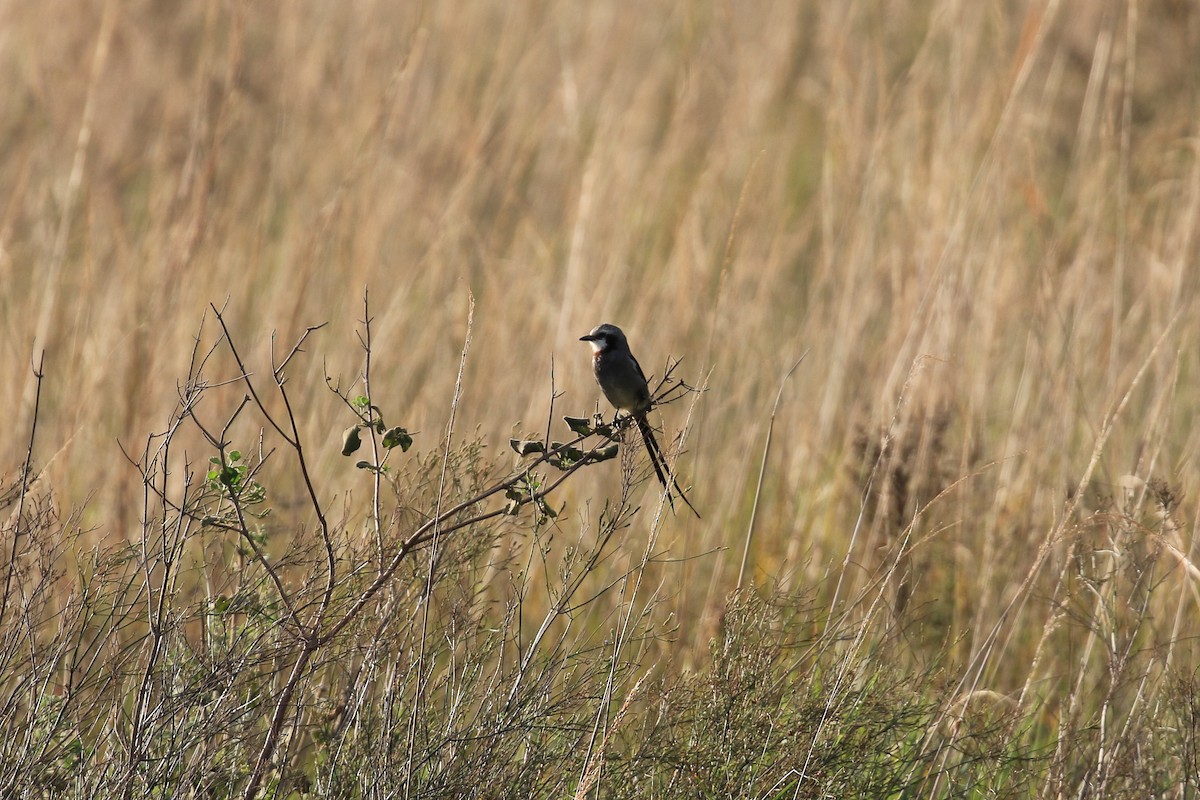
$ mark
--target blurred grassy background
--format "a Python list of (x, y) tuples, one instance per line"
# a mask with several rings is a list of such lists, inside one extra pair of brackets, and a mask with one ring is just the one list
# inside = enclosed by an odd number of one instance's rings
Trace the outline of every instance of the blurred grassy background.
[[(138, 477), (119, 454), (165, 424), (207, 304), (223, 305), (252, 365), (264, 369), (272, 330), (288, 345), (307, 325), (331, 321), (290, 383), (330, 501), (367, 485), (337, 454), (345, 412), (322, 385), (321, 368), (349, 383), (363, 367), (354, 334), (369, 287), (376, 339), (373, 398), (428, 451), (442, 443), (472, 294), (477, 304), (457, 429), (478, 432), (503, 462), (508, 436), (545, 427), (553, 371), (557, 413), (589, 413), (598, 397), (580, 335), (604, 320), (624, 327), (645, 369), (659, 374), (668, 354), (684, 356), (683, 377), (709, 385), (691, 418), (679, 469), (705, 519), (669, 518), (664, 541), (675, 558), (727, 548), (662, 570), (684, 653), (702, 651), (737, 573), (772, 402), (784, 373), (805, 349), (810, 354), (783, 392), (750, 565), (756, 580), (811, 587), (838, 573), (853, 587), (873, 582), (914, 520), (896, 614), (910, 614), (915, 638), (965, 664), (1000, 619), (1009, 648), (991, 661), (989, 687), (1014, 692), (1036, 673), (1035, 648), (1055, 617), (1065, 560), (1124, 475), (1164, 480), (1184, 497), (1164, 576), (1173, 610), (1160, 629), (1196, 664), (1195, 625), (1174, 615), (1194, 602), (1196, 582), (1184, 572), (1197, 505), (1197, 225), (1200, 220), (1200, 12), (1192, 2), (794, 2), (594, 3), (90, 2), (48, 0), (0, 9), (0, 365), (0, 403), (11, 415), (0, 453), (7, 470), (21, 462), (33, 405), (30, 357), (45, 348), (47, 373), (36, 457), (63, 507), (87, 503), (92, 536), (119, 539), (136, 528)], [(592, 469), (573, 487), (561, 525), (570, 530), (584, 506), (616, 491), (617, 470)], [(1141, 369), (1146, 370), (1104, 439), (1082, 508), (1063, 516), (1115, 409)], [(668, 440), (689, 422), (682, 403), (661, 414)], [(873, 499), (860, 502), (874, 463)]]

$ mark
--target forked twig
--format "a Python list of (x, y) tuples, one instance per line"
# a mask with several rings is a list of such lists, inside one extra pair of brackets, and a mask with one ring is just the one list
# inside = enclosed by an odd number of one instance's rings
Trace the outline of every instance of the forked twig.
[(44, 366), (45, 350), (40, 355), (37, 366), (32, 368), (35, 381), (35, 391), (34, 406), (25, 458), (20, 478), (21, 485), (17, 507), (12, 517), (14, 521), (13, 540), (5, 576), (3, 596), (0, 600), (0, 621), (4, 621), (11, 591), (12, 581), (16, 568), (18, 545), (23, 527), (23, 520), (27, 497), (32, 483), (31, 477), (34, 446), (39, 417), (42, 382), (44, 377)]

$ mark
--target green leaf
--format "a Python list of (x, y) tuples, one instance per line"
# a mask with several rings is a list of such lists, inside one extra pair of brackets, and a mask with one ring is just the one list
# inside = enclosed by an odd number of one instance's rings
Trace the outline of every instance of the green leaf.
[(361, 439), (359, 431), (359, 425), (354, 425), (343, 432), (343, 445), (341, 451), (342, 456), (350, 456), (360, 448), (361, 444)]
[(368, 398), (362, 395), (358, 395), (354, 400), (354, 405), (362, 409), (366, 409), (370, 406), (370, 402)]
[(612, 459), (618, 454), (619, 449), (619, 445), (615, 443), (591, 452), (587, 459), (592, 462), (600, 462)]
[(564, 420), (572, 431), (582, 436), (587, 436), (593, 433), (589, 418), (576, 418), (565, 415)]
[(228, 455), (228, 461), (231, 463), (236, 463), (242, 459), (242, 453), (238, 450), (232, 450)]
[(386, 431), (383, 438), (383, 447), (390, 449), (400, 445), (402, 452), (407, 452), (414, 442), (411, 436), (403, 427), (396, 426)]
[(371, 470), (375, 468), (371, 462), (364, 460), (360, 460), (355, 464), (356, 468), (360, 469), (364, 469)]
[(582, 450), (574, 447), (570, 447), (555, 441), (552, 445), (552, 455), (548, 458), (548, 462), (557, 468), (565, 471), (584, 458), (585, 454)]
[(510, 439), (509, 445), (518, 455), (523, 456), (545, 452), (545, 444), (537, 440), (526, 440)]

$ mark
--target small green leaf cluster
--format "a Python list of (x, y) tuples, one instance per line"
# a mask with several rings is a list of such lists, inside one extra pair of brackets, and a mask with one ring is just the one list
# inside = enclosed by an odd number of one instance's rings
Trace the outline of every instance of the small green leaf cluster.
[[(403, 452), (407, 452), (413, 444), (413, 437), (404, 427), (398, 426), (388, 427), (384, 421), (382, 411), (365, 396), (359, 395), (353, 399), (352, 404), (362, 417), (361, 421), (346, 429), (343, 433), (341, 455), (349, 457), (358, 451), (362, 445), (361, 431), (368, 430), (382, 437), (381, 446), (389, 452), (398, 447)], [(375, 464), (367, 460), (356, 461), (356, 468), (379, 472), (387, 472), (387, 467), (383, 464)]]
[(206, 476), (207, 485), (211, 491), (228, 498), (244, 506), (251, 506), (263, 503), (266, 498), (266, 489), (250, 476), (250, 465), (244, 462), (242, 453), (238, 450), (232, 450), (222, 455), (210, 457), (209, 461), (212, 466)]
[[(602, 424), (599, 416), (592, 418), (579, 418), (566, 416), (564, 420), (570, 429), (581, 438), (571, 442), (551, 441), (548, 448), (545, 442), (537, 439), (510, 439), (509, 445), (519, 456), (540, 455), (545, 454), (544, 461), (564, 472), (582, 464), (597, 463), (615, 458), (619, 450), (618, 440), (611, 425)], [(611, 444), (601, 447), (593, 447), (586, 450), (579, 446), (583, 438), (598, 435), (610, 440)]]
[(551, 507), (541, 492), (542, 486), (540, 478), (534, 473), (530, 472), (522, 476), (520, 482), (508, 488), (505, 493), (506, 500), (505, 513), (515, 516), (522, 506), (533, 503), (540, 517), (554, 519), (558, 517), (558, 511)]
[(580, 418), (567, 416), (563, 418), (572, 432), (582, 436), (598, 435), (615, 442), (619, 440), (616, 430), (616, 423), (604, 423), (602, 415), (596, 414), (589, 418)]
[[(540, 518), (554, 519), (559, 515), (545, 500), (541, 476), (531, 469), (544, 462), (565, 473), (588, 464), (597, 463), (615, 458), (619, 451), (618, 439), (612, 425), (605, 425), (600, 414), (590, 418), (563, 417), (568, 426), (579, 438), (569, 442), (552, 441), (548, 444), (540, 439), (509, 439), (510, 448), (520, 457), (538, 456), (519, 480), (508, 488), (505, 493), (506, 500), (505, 513), (515, 516), (523, 505), (534, 504)], [(610, 443), (603, 446), (598, 445), (585, 449), (584, 440), (594, 435), (608, 439)]]

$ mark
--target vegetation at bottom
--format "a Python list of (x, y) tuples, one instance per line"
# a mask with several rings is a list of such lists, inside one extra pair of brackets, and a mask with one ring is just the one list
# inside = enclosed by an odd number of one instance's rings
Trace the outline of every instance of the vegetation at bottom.
[[(45, 0), (0, 3), (0, 499), (0, 798), (77, 798), (1200, 798), (1200, 368), (1200, 4), (1189, 0), (643, 0), (639, 3), (388, 0)], [(666, 504), (634, 432), (611, 416), (580, 337), (604, 321), (620, 326), (660, 399), (648, 419), (696, 514)]]
[[(1042, 638), (1074, 622), (1088, 631), (1075, 668), (1052, 679), (1070, 690), (1050, 702), (1038, 691), (1003, 694), (979, 688), (982, 669), (948, 670), (949, 648), (917, 657), (912, 641), (935, 617), (906, 607), (907, 549), (849, 596), (834, 576), (801, 592), (751, 584), (728, 593), (713, 621), (706, 656), (690, 666), (675, 657), (680, 621), (669, 608), (675, 564), (657, 537), (668, 507), (638, 507), (631, 494), (646, 479), (632, 425), (570, 417), (573, 441), (511, 440), (511, 459), (489, 453), (476, 437), (420, 451), (406, 429), (385, 422), (386, 401), (369, 395), (372, 316), (364, 302), (364, 371), (348, 390), (330, 375), (324, 382), (350, 423), (341, 440), (345, 467), (367, 475), (372, 490), (330, 506), (311, 476), (311, 453), (296, 427), (290, 370), (318, 332), (310, 327), (262, 381), (250, 373), (219, 309), (213, 338), (201, 327), (175, 412), (127, 465), (142, 477), (141, 536), (119, 544), (86, 546), (79, 513), (66, 516), (21, 473), (3, 489), (10, 554), (0, 615), (4, 796), (213, 797), (1035, 797), (1063, 793), (1105, 797), (1195, 796), (1200, 695), (1196, 674), (1171, 666), (1174, 643), (1154, 644), (1151, 608), (1164, 601), (1163, 547), (1146, 544), (1175, 524), (1178, 500), (1165, 485), (1143, 486), (1140, 504), (1095, 516), (1105, 541), (1074, 541), (1066, 577), (1076, 584)], [(564, 526), (556, 508), (560, 487), (604, 463), (622, 471), (621, 493), (594, 514)], [(271, 486), (289, 477), (304, 489), (278, 509)], [(658, 394), (665, 402), (696, 391), (668, 374)], [(863, 502), (895, 503), (895, 496), (869, 491)], [(210, 378), (222, 366), (233, 366), (233, 382)], [(878, 479), (888, 461), (879, 449), (872, 470)], [(906, 483), (892, 467), (891, 489)]]

